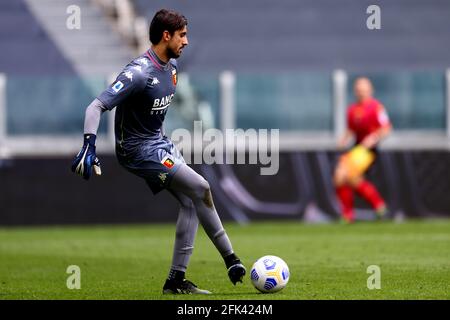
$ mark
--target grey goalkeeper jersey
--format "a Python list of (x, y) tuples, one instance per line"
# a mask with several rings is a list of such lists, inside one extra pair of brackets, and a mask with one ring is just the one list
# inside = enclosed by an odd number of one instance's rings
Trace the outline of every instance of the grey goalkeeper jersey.
[(161, 61), (151, 49), (144, 54), (130, 62), (108, 88), (97, 97), (109, 111), (117, 106), (115, 118), (116, 151), (119, 156), (128, 157), (139, 146), (145, 144), (149, 147), (160, 147), (169, 141), (163, 138), (161, 128), (167, 112), (176, 90), (177, 78), (177, 67), (176, 62), (173, 58), (166, 64)]

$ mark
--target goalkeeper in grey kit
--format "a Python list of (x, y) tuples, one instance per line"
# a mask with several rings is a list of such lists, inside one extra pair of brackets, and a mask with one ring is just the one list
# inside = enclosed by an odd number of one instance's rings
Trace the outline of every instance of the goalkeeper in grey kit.
[(154, 194), (166, 188), (178, 200), (180, 207), (176, 228), (176, 235), (171, 268), (167, 279), (163, 287), (163, 293), (183, 293), (206, 294), (211, 292), (199, 288), (191, 282), (185, 279), (185, 274), (193, 248), (199, 222), (223, 258), (232, 284), (242, 282), (246, 269), (234, 252), (230, 241), (223, 227), (213, 202), (210, 188), (208, 182), (188, 166), (175, 146), (163, 133), (162, 124), (175, 92), (177, 81), (177, 67), (176, 60), (188, 43), (187, 34), (187, 21), (184, 16), (174, 11), (163, 9), (156, 13), (150, 24), (149, 35), (152, 44), (150, 49), (127, 65), (112, 85), (97, 97), (86, 109), (84, 129), (84, 145), (72, 163), (72, 171), (89, 180), (94, 170), (96, 174), (101, 174), (100, 163), (95, 152), (95, 140), (102, 112), (117, 107), (115, 118), (116, 156), (120, 164), (130, 172), (144, 179)]

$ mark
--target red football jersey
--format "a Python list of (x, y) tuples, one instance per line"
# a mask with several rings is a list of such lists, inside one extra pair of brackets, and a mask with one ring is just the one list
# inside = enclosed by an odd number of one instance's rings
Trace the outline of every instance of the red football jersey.
[(347, 120), (348, 128), (355, 134), (356, 138), (356, 142), (359, 143), (366, 137), (373, 132), (382, 127), (389, 125), (390, 121), (386, 112), (382, 104), (377, 100), (372, 98), (362, 103), (355, 103), (350, 105), (347, 112)]

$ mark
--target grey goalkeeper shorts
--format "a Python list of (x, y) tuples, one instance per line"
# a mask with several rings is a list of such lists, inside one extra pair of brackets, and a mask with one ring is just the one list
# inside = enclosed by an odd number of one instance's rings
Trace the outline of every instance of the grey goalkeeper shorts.
[(132, 173), (144, 179), (154, 194), (158, 193), (169, 186), (174, 175), (180, 166), (185, 163), (183, 156), (173, 143), (166, 136), (156, 141), (153, 140), (141, 143), (138, 147), (133, 148), (132, 152), (122, 153), (116, 153), (120, 164), (126, 169)]

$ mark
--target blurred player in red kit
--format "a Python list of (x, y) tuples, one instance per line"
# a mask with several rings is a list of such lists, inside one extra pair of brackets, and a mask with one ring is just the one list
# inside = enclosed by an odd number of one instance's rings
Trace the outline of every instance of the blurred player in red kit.
[(377, 153), (377, 147), (380, 141), (390, 134), (392, 127), (389, 118), (384, 107), (380, 102), (373, 98), (373, 87), (371, 82), (368, 78), (360, 77), (354, 81), (354, 94), (357, 101), (350, 105), (347, 111), (347, 128), (345, 133), (340, 139), (338, 143), (338, 148), (342, 150), (347, 147), (353, 137), (356, 143), (351, 150), (343, 154), (340, 158), (334, 174), (334, 182), (336, 189), (337, 196), (341, 206), (341, 212), (343, 221), (351, 224), (354, 220), (354, 213), (353, 206), (354, 190), (360, 196), (370, 203), (374, 209), (378, 217), (382, 217), (386, 211), (386, 204), (374, 185), (365, 179), (364, 174), (367, 169), (371, 166)]

